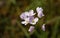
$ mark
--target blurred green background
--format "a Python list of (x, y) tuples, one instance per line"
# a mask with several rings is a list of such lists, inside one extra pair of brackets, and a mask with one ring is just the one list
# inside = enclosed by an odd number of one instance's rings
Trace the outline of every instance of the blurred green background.
[[(60, 38), (60, 0), (0, 0), (0, 38)], [(36, 11), (36, 7), (42, 7), (44, 11), (43, 12), (45, 16), (39, 20), (39, 21), (35, 26), (35, 31), (31, 34), (28, 32), (29, 26), (32, 26), (28, 24), (27, 26), (22, 25), (21, 23), (20, 14), (25, 11), (28, 11), (32, 9), (35, 11)], [(41, 27), (43, 23), (44, 24), (45, 23), (46, 25), (46, 31), (42, 31)]]

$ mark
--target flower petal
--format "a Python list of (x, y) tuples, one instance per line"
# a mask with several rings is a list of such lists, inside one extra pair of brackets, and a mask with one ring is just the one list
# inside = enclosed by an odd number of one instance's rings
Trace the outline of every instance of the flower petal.
[(27, 12), (25, 12), (21, 14), (20, 17), (20, 18), (24, 20), (26, 18), (28, 18), (29, 13)]
[(41, 12), (39, 13), (38, 14), (39, 19), (40, 18), (44, 16), (45, 15)]
[(40, 18), (44, 16), (43, 11), (44, 10), (40, 7), (37, 7), (36, 10), (38, 14), (37, 16)]
[(34, 26), (30, 26), (29, 30), (27, 31), (32, 32), (33, 32), (33, 31), (35, 27)]
[(29, 17), (29, 22), (32, 22), (34, 19), (34, 17), (32, 16)]
[(45, 24), (42, 25), (42, 30), (45, 31)]
[(25, 14), (23, 12), (20, 16), (21, 19), (24, 19)]
[(27, 25), (29, 22), (29, 18), (25, 18), (25, 21), (20, 22), (25, 25)]
[(38, 22), (38, 18), (36, 16), (35, 20), (34, 18), (30, 24), (34, 25)]
[(28, 16), (29, 16), (29, 12), (25, 12), (25, 15)]
[(37, 7), (36, 9), (37, 13), (42, 12), (44, 10), (40, 7)]
[(36, 14), (36, 12), (35, 14), (33, 10), (30, 10), (29, 12), (29, 16), (32, 16)]
[(37, 17), (33, 20), (36, 22), (38, 22), (38, 18)]
[(22, 21), (21, 23), (25, 25), (27, 25), (26, 21)]
[(22, 21), (21, 23), (25, 25), (29, 24), (28, 23), (27, 21)]

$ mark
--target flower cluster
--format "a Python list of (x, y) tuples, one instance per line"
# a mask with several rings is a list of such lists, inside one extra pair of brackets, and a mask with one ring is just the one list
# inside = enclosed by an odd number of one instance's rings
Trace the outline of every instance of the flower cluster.
[[(35, 25), (38, 21), (39, 19), (37, 18), (40, 18), (44, 16), (43, 11), (44, 10), (40, 7), (37, 7), (36, 10), (37, 13), (33, 13), (35, 12), (32, 10), (24, 12), (20, 15), (20, 18), (25, 21), (20, 22), (25, 25), (30, 24)], [(28, 29), (29, 32), (33, 31), (34, 27), (35, 26), (30, 26), (29, 31)], [(46, 29), (44, 27), (41, 29)], [(37, 17), (34, 16), (37, 14)]]

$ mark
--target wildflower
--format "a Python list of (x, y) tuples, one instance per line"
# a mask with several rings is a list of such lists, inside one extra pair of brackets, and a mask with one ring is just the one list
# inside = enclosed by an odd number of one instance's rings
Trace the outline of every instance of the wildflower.
[(29, 18), (26, 18), (25, 20), (21, 22), (22, 24), (27, 25), (29, 22)]
[(29, 16), (29, 22), (31, 23), (34, 19), (34, 17), (33, 16)]
[(20, 18), (24, 20), (27, 18), (31, 17), (29, 16), (34, 16), (36, 13), (35, 14), (33, 10), (28, 11), (30, 12), (25, 12), (20, 15)]
[(45, 24), (42, 25), (42, 30), (45, 31)]
[(36, 13), (35, 14), (33, 10), (30, 10), (29, 12), (29, 16), (34, 16)]
[(38, 18), (37, 17), (33, 19), (31, 23), (30, 21), (30, 24), (34, 25), (38, 22)]
[(20, 22), (25, 25), (27, 25), (29, 23), (33, 25), (34, 25), (38, 22), (38, 18), (36, 17), (35, 19), (33, 16), (29, 16), (31, 17), (25, 19), (25, 21)]
[(26, 20), (24, 19), (28, 18), (28, 12), (25, 12), (21, 14), (20, 17), (21, 19)]
[(38, 14), (39, 19), (40, 18), (44, 16), (43, 11), (44, 10), (40, 7), (37, 7), (36, 10)]
[(28, 30), (30, 33), (33, 32), (33, 31), (35, 27), (34, 26), (30, 26), (29, 30)]
[[(25, 12), (20, 15), (20, 18), (24, 20), (24, 21), (21, 22), (22, 24), (27, 25), (28, 23), (35, 24), (36, 24), (37, 20), (36, 22), (34, 16), (36, 13), (35, 14), (33, 10), (28, 11), (30, 12)], [(33, 21), (34, 21), (34, 22), (33, 23)]]

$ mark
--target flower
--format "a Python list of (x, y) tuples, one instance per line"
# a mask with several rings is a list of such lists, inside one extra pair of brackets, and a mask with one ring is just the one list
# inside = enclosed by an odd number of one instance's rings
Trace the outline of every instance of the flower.
[(28, 18), (28, 12), (25, 12), (21, 14), (20, 17), (21, 19), (26, 20), (24, 19)]
[(33, 32), (33, 31), (35, 27), (34, 26), (30, 26), (29, 30), (28, 30), (30, 33)]
[(25, 20), (21, 22), (22, 24), (27, 25), (29, 22), (29, 18), (26, 18)]
[(42, 25), (42, 30), (45, 31), (45, 24)]
[(25, 19), (25, 20), (21, 22), (22, 24), (27, 25), (29, 23), (33, 25), (34, 25), (38, 22), (38, 18), (36, 17), (35, 19), (33, 16), (29, 16), (31, 17)]
[(33, 10), (30, 10), (29, 12), (29, 16), (34, 16), (36, 13), (35, 14)]
[[(36, 24), (37, 20), (36, 22), (34, 16), (36, 13), (35, 14), (33, 10), (28, 11), (30, 12), (25, 12), (20, 15), (20, 18), (24, 20), (24, 21), (21, 22), (22, 24), (27, 25), (28, 23), (35, 24)], [(33, 23), (33, 21), (34, 21), (34, 22)]]
[(30, 21), (30, 24), (34, 25), (38, 22), (38, 18), (37, 17), (33, 19), (31, 23)]
[(33, 10), (28, 11), (30, 12), (25, 12), (20, 15), (20, 18), (24, 20), (27, 18), (31, 17), (29, 16), (34, 16), (36, 13), (35, 14)]
[[(39, 16), (37, 17), (33, 16), (36, 15), (36, 12), (35, 14), (33, 10), (31, 10), (27, 11), (22, 13), (20, 16), (21, 19), (25, 21), (23, 21), (20, 23), (26, 25), (28, 24), (35, 25), (38, 21), (39, 19), (37, 18), (39, 17), (40, 18), (44, 16), (43, 11), (44, 10), (40, 7), (37, 7), (36, 9), (37, 13), (37, 16)], [(34, 31), (35, 26), (34, 28), (34, 26), (29, 26), (31, 27), (27, 30), (30, 32), (31, 35)], [(44, 32), (45, 30), (45, 24), (43, 24), (41, 28)]]
[(30, 23), (34, 20), (34, 16), (29, 16), (29, 21)]
[(37, 7), (36, 10), (38, 14), (37, 16), (40, 18), (44, 16), (43, 11), (44, 10), (40, 7)]

